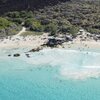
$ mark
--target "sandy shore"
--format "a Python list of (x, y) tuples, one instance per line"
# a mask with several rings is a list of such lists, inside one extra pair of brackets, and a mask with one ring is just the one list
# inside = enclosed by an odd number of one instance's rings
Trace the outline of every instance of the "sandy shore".
[(75, 40), (72, 42), (64, 43), (63, 46), (65, 48), (72, 49), (77, 48), (78, 49), (82, 49), (83, 47), (83, 49), (87, 48), (92, 49), (100, 49), (100, 41), (97, 42), (93, 40), (87, 41), (81, 41)]
[(24, 37), (20, 36), (14, 36), (2, 39), (0, 39), (0, 48), (9, 48), (7, 49), (12, 48), (12, 49), (15, 48), (20, 48), (24, 47), (22, 48), (26, 47), (24, 48), (29, 47), (36, 48), (40, 46), (46, 42), (47, 40), (47, 36), (48, 36), (45, 32), (43, 35), (35, 36), (28, 36)]
[[(35, 48), (39, 47), (48, 41), (48, 34), (46, 33), (42, 34), (44, 35), (34, 36), (28, 36), (24, 37), (20, 36), (14, 36), (2, 39), (0, 39), (0, 48), (12, 49), (11, 48), (13, 49), (14, 48), (29, 48), (27, 47)], [(100, 41), (91, 40), (87, 41), (80, 41), (79, 39), (75, 39), (71, 42), (66, 42), (62, 44), (62, 46), (58, 46), (58, 48), (62, 48), (63, 47), (63, 48), (72, 49), (76, 48), (79, 49), (84, 48), (82, 49), (86, 48), (95, 49), (99, 49), (100, 47)]]

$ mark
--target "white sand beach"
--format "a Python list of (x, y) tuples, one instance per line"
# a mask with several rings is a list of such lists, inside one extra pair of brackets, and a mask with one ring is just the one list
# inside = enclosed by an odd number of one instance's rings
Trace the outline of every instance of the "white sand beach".
[[(0, 48), (16, 48), (25, 47), (29, 47), (36, 48), (40, 46), (48, 41), (48, 36), (45, 32), (43, 35), (35, 36), (25, 36), (27, 37), (19, 36), (14, 36), (2, 39), (0, 39)], [(78, 49), (83, 48), (92, 48), (97, 49), (95, 48), (99, 49), (100, 47), (100, 41), (91, 40), (87, 41), (81, 41), (77, 39), (74, 40), (70, 42), (66, 42), (62, 44), (64, 45), (61, 46), (58, 46), (58, 48), (63, 48), (61, 47), (66, 48), (70, 48), (74, 49), (75, 48), (80, 48)]]
[(25, 47), (29, 47), (36, 48), (43, 44), (47, 41), (47, 35), (45, 32), (43, 35), (35, 36), (25, 36), (27, 37), (20, 36), (16, 36), (18, 35), (10, 37), (2, 39), (0, 39), (0, 48), (16, 48)]
[(88, 48), (93, 49), (91, 48), (98, 49), (100, 48), (100, 42), (92, 41), (82, 41), (84, 42), (76, 41), (72, 41), (74, 42), (64, 43), (64, 47), (67, 48), (73, 48), (71, 49), (76, 48)]

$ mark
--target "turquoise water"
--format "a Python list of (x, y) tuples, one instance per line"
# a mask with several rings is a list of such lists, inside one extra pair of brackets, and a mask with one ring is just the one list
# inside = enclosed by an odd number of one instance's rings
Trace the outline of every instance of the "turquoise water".
[[(32, 53), (30, 54), (31, 58), (27, 58), (24, 53), (21, 53), (21, 57), (15, 58), (11, 57), (7, 57), (8, 54), (14, 52), (18, 52), (18, 50), (11, 51), (5, 50), (1, 50), (0, 53), (0, 100), (100, 100), (100, 72), (99, 68), (100, 64), (100, 54), (98, 49), (98, 52), (89, 50), (81, 51), (75, 50), (47, 49), (48, 50), (44, 50), (37, 53)], [(88, 72), (88, 74), (86, 73), (84, 72)]]

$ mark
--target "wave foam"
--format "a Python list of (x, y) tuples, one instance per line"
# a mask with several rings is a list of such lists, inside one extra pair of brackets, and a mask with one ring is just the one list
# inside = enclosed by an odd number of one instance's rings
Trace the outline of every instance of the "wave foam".
[(90, 68), (86, 69), (61, 69), (60, 72), (61, 75), (66, 78), (74, 79), (77, 80), (75, 79), (81, 80), (89, 78), (99, 78), (100, 76), (100, 69), (93, 69)]
[(83, 66), (83, 68), (87, 68), (96, 69), (100, 69), (100, 66)]
[(32, 63), (35, 66), (41, 65), (42, 66), (51, 65), (53, 67), (59, 66), (60, 70), (60, 74), (63, 76), (68, 77), (66, 78), (79, 79), (92, 78), (96, 78), (100, 77), (100, 53), (98, 52), (99, 53), (87, 51), (72, 50), (60, 49), (46, 49), (44, 50), (43, 50), (38, 53), (32, 55), (32, 59), (31, 57), (28, 61), (27, 59), (28, 63)]

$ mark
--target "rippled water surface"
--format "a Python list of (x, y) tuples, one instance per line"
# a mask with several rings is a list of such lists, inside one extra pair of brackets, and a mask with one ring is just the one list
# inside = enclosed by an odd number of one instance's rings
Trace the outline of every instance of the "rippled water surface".
[(24, 53), (21, 52), (21, 56), (17, 58), (12, 57), (8, 57), (7, 55), (14, 52), (18, 52), (21, 50), (12, 50), (14, 51), (8, 50), (0, 50), (0, 100), (100, 100), (100, 52), (95, 50), (86, 50), (82, 51), (76, 50), (56, 49), (46, 49), (39, 52), (34, 53), (30, 53), (30, 58), (27, 58)]

